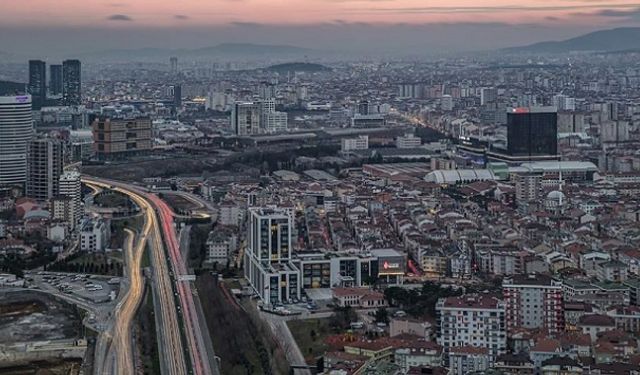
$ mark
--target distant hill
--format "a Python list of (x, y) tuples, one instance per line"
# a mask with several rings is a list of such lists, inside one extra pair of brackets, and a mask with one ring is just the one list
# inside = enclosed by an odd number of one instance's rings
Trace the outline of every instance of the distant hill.
[(285, 56), (302, 56), (314, 50), (294, 46), (284, 45), (270, 45), (243, 43), (223, 43), (215, 46), (192, 49), (174, 49), (152, 48), (130, 49), (120, 49), (101, 51), (88, 54), (85, 57), (115, 59), (128, 59), (151, 58), (155, 59), (166, 58), (173, 56), (194, 58), (192, 57), (217, 57), (230, 56), (235, 57), (272, 55)]
[(549, 41), (532, 44), (527, 46), (515, 47), (504, 49), (504, 51), (511, 52), (536, 53), (561, 53), (575, 51), (586, 51), (609, 52), (640, 49), (640, 28), (636, 27), (627, 27), (597, 31), (577, 37), (561, 41)]
[(306, 48), (284, 45), (267, 45), (244, 43), (223, 43), (216, 46), (192, 50), (193, 53), (217, 53), (254, 55), (267, 54), (303, 54), (311, 50)]
[(274, 65), (265, 69), (270, 71), (282, 73), (291, 72), (315, 72), (330, 71), (331, 69), (325, 66), (320, 64), (310, 63), (304, 63), (299, 62), (295, 63), (286, 63)]

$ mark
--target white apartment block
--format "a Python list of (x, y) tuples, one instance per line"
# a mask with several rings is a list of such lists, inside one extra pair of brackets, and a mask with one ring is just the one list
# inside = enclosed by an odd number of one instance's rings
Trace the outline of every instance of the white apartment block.
[(504, 302), (494, 297), (473, 294), (456, 297), (442, 298), (437, 302), (436, 307), (438, 318), (438, 326), (437, 343), (442, 345), (447, 353), (451, 348), (468, 347), (485, 348), (489, 350), (489, 354), (492, 362), (499, 355), (505, 353), (507, 346), (506, 315), (506, 307)]
[(369, 148), (369, 139), (367, 135), (362, 135), (355, 138), (348, 138), (342, 139), (341, 144), (341, 151), (366, 150)]
[(415, 135), (411, 134), (404, 134), (406, 135), (397, 137), (396, 142), (396, 147), (400, 149), (405, 149), (418, 148), (422, 145), (422, 141), (420, 137), (416, 137)]

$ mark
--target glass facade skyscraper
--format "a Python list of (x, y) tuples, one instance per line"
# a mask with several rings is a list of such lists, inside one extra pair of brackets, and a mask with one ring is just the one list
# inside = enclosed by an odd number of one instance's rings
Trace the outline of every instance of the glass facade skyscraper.
[(53, 95), (58, 95), (62, 94), (63, 88), (63, 70), (62, 65), (50, 65), (50, 71), (49, 92)]
[(33, 109), (39, 109), (45, 104), (46, 98), (46, 62), (39, 60), (29, 60), (29, 75), (28, 92), (31, 96)]
[(69, 106), (80, 105), (82, 101), (81, 92), (81, 64), (79, 60), (65, 60), (63, 63), (63, 104)]
[(514, 156), (528, 156), (557, 155), (557, 113), (554, 107), (540, 107), (538, 108), (517, 108), (508, 113), (507, 118), (507, 150), (509, 155)]

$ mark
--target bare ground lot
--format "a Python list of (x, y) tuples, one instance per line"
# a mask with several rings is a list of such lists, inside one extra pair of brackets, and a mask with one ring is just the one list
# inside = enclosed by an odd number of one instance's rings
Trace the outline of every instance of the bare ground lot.
[(59, 339), (79, 337), (81, 329), (81, 318), (76, 308), (66, 303), (40, 293), (25, 291), (4, 293), (0, 292), (0, 343), (7, 344), (26, 341)]

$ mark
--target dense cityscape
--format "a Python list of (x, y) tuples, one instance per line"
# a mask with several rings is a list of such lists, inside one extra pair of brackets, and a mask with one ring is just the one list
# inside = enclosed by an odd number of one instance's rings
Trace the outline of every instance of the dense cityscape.
[(448, 54), (436, 57), (364, 57), (283, 45), (230, 43), (196, 53), (190, 50), (111, 52), (113, 60), (101, 56), (15, 59), (0, 53), (0, 374), (89, 374), (236, 375), (244, 374), (411, 375), (424, 374), (639, 375), (640, 367), (640, 27), (592, 32), (577, 38), (483, 52)]

